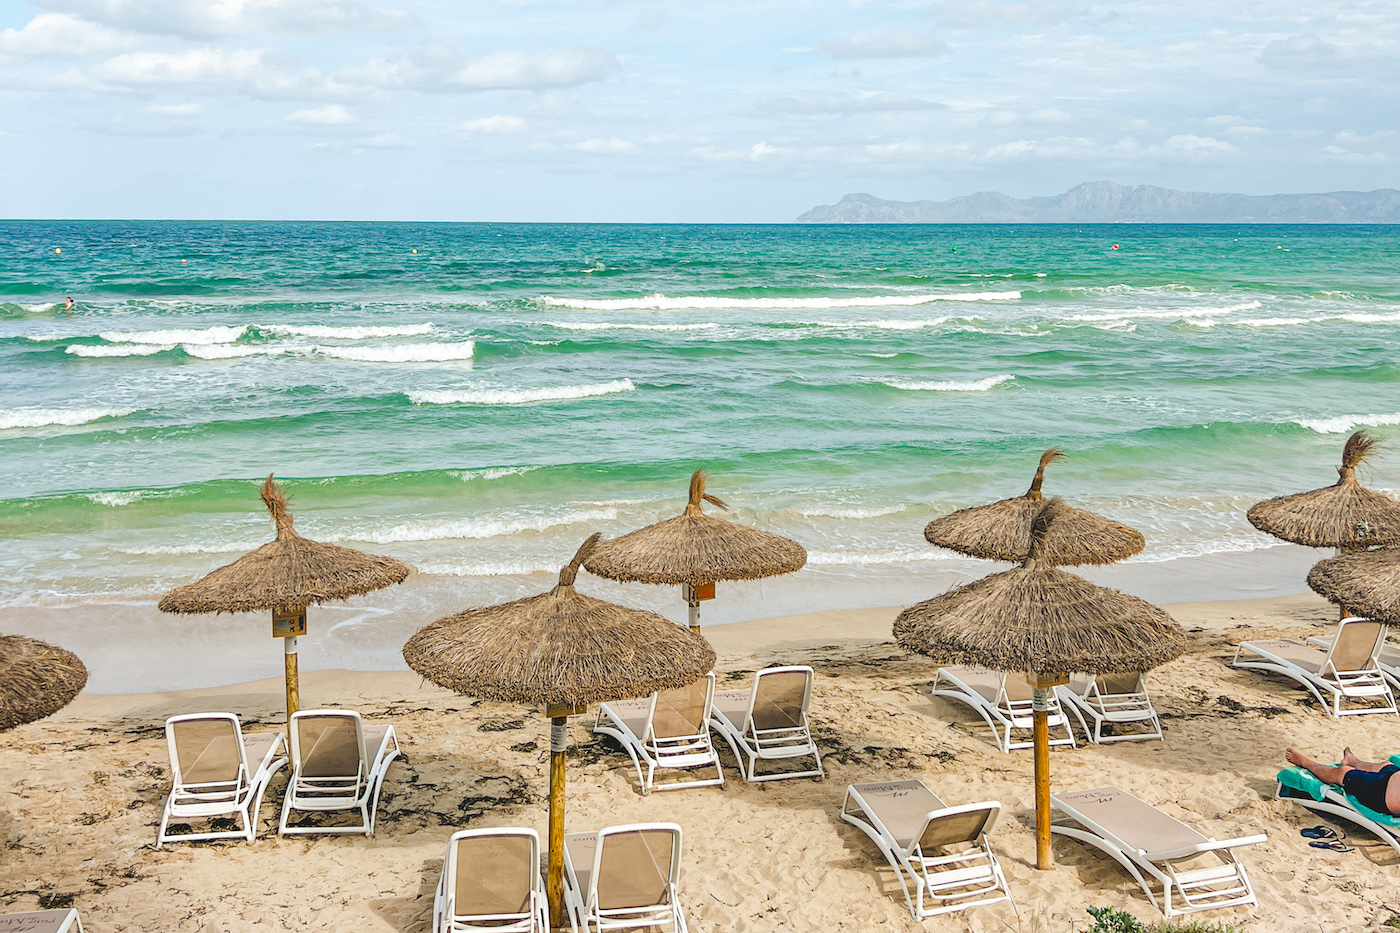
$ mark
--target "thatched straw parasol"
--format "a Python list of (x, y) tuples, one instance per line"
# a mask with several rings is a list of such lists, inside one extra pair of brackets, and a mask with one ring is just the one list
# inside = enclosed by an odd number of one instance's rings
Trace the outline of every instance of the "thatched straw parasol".
[(52, 715), (73, 700), (87, 682), (88, 671), (80, 659), (68, 651), (31, 638), (15, 635), (0, 635), (0, 732)]
[(681, 585), (689, 607), (689, 625), (692, 631), (699, 631), (699, 601), (713, 597), (714, 583), (720, 580), (751, 580), (792, 572), (806, 565), (807, 551), (794, 540), (703, 514), (702, 500), (728, 511), (726, 503), (705, 491), (708, 473), (697, 469), (690, 479), (689, 500), (683, 514), (601, 543), (585, 561), (585, 567), (594, 574), (624, 582)]
[(577, 571), (601, 538), (596, 532), (584, 542), (568, 565), (561, 569), (558, 586), (544, 594), (490, 607), (469, 610), (438, 620), (416, 633), (404, 646), (403, 655), (410, 667), (437, 685), (473, 696), (541, 707), (552, 721), (551, 740), (548, 874), (549, 907), (557, 925), (565, 915), (562, 898), (562, 859), (567, 715), (582, 712), (588, 703), (628, 698), (691, 684), (712, 669), (716, 655), (708, 643), (697, 634), (680, 630), (660, 615), (617, 605), (578, 593), (574, 587)]
[(1362, 486), (1355, 477), (1355, 469), (1373, 453), (1378, 440), (1364, 431), (1357, 431), (1348, 438), (1344, 448), (1338, 481), (1333, 485), (1305, 492), (1277, 497), (1259, 502), (1248, 510), (1247, 519), (1258, 529), (1289, 542), (1314, 547), (1329, 547), (1345, 550), (1400, 544), (1400, 502)]
[(295, 532), (285, 496), (270, 474), (259, 490), (276, 527), (276, 539), (196, 581), (168, 592), (158, 603), (160, 611), (176, 613), (233, 613), (271, 610), (273, 614), (273, 635), (284, 639), (288, 720), (299, 707), (299, 693), (296, 637), (306, 633), (306, 607), (313, 604), (365, 594), (403, 581), (412, 570), (401, 561), (307, 539)]
[(1344, 614), (1355, 614), (1392, 625), (1400, 625), (1400, 547), (1351, 552), (1319, 562), (1308, 572), (1307, 583), (1314, 591), (1344, 608)]
[[(1027, 558), (1032, 522), (1045, 500), (1041, 490), (1046, 466), (1065, 457), (1063, 451), (1053, 447), (1042, 454), (1030, 488), (1023, 495), (956, 511), (929, 523), (924, 533), (929, 543), (981, 559), (1019, 562)], [(1085, 510), (1066, 507), (1044, 546), (1046, 559), (1060, 566), (1113, 563), (1140, 552), (1145, 544), (1142, 534), (1125, 525)]]
[(1051, 689), (1072, 671), (1093, 674), (1145, 671), (1178, 657), (1187, 648), (1187, 635), (1164, 610), (1133, 596), (1098, 586), (1057, 568), (1047, 556), (1047, 542), (1055, 540), (1055, 527), (1071, 510), (1055, 498), (1041, 504), (1030, 528), (1029, 553), (1022, 566), (978, 580), (906, 609), (895, 619), (894, 634), (901, 647), (948, 662), (984, 666), (1003, 671), (1025, 671), (1035, 674), (1034, 730), (1038, 868), (1048, 869), (1054, 865), (1050, 845), (1047, 708)]

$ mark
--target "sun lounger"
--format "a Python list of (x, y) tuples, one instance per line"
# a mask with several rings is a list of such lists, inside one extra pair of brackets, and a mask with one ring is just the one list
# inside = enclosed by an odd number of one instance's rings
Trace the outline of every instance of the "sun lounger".
[[(392, 725), (364, 726), (358, 712), (343, 710), (311, 710), (294, 713), (290, 722), (292, 773), (285, 797), (279, 828), (279, 834), (308, 833), (360, 833), (373, 836), (377, 804), (385, 772), (400, 750)], [(289, 819), (294, 811), (335, 811), (359, 810), (360, 825), (338, 826), (290, 826)]]
[[(1032, 740), (1013, 741), (1014, 730), (1031, 730), (1033, 723), (1033, 689), (1022, 675), (964, 666), (952, 666), (938, 668), (931, 695), (966, 703), (982, 716), (992, 730), (998, 748), (1005, 753), (1032, 746)], [(1054, 694), (1047, 721), (1050, 730), (1065, 729), (1065, 738), (1050, 739), (1049, 745), (1076, 745), (1073, 734)]]
[(908, 907), (915, 920), (973, 907), (1011, 900), (1008, 884), (986, 838), (998, 820), (1001, 805), (995, 801), (948, 807), (920, 780), (849, 785), (840, 817), (865, 832), (877, 845), (901, 882)]
[[(1068, 684), (1055, 687), (1055, 691), (1063, 709), (1073, 712), (1083, 728), (1089, 741), (1098, 744), (1122, 741), (1162, 739), (1163, 735), (1159, 719), (1148, 694), (1145, 675), (1141, 673), (1103, 675), (1073, 675)], [(1105, 736), (1103, 730), (1105, 725), (1142, 727), (1134, 731), (1120, 731)]]
[(27, 912), (0, 914), (0, 933), (82, 933), (83, 929), (77, 910), (73, 908), (63, 908)]
[[(716, 691), (709, 722), (731, 746), (745, 781), (754, 782), (793, 778), (824, 776), (820, 754), (811, 736), (808, 717), (812, 695), (813, 669), (807, 666), (770, 667), (758, 671), (750, 690)], [(772, 771), (762, 774), (757, 771), (758, 761), (773, 762), (811, 756), (814, 763), (812, 769), (797, 771)]]
[[(710, 737), (708, 723), (714, 694), (715, 676), (712, 672), (694, 684), (681, 688), (661, 691), (648, 697), (600, 704), (594, 732), (614, 737), (631, 758), (637, 771), (643, 796), (653, 789), (665, 790), (723, 784), (723, 771)], [(716, 775), (659, 784), (654, 779), (657, 769), (713, 769)]]
[[(1311, 692), (1331, 716), (1395, 713), (1397, 709), (1394, 697), (1377, 660), (1385, 641), (1386, 628), (1383, 624), (1351, 616), (1341, 621), (1331, 646), (1326, 650), (1289, 639), (1273, 639), (1240, 643), (1231, 666), (1280, 674), (1296, 681)], [(1342, 700), (1366, 700), (1381, 704), (1343, 709)]]
[[(1301, 768), (1290, 767), (1278, 772), (1276, 798), (1289, 800), (1312, 811), (1341, 818), (1367, 829), (1400, 854), (1400, 817), (1372, 810), (1354, 799), (1340, 787), (1325, 783)], [(1400, 754), (1390, 758), (1390, 763), (1400, 766)]]
[(681, 828), (673, 823), (642, 823), (608, 827), (597, 832), (564, 835), (565, 898), (573, 931), (587, 933), (645, 928), (673, 933), (687, 933), (685, 918), (677, 897), (681, 854)]
[(549, 933), (548, 910), (540, 867), (539, 835), (532, 829), (503, 828), (462, 830), (453, 834), (448, 841), (441, 877), (435, 893), (432, 933), (463, 933), (488, 930), (494, 933)]
[[(1095, 846), (1114, 858), (1136, 879), (1151, 900), (1168, 917), (1209, 909), (1258, 903), (1245, 869), (1232, 850), (1266, 841), (1265, 833), (1223, 840), (1207, 837), (1140, 799), (1114, 786), (1100, 788), (1051, 795), (1052, 808), (1061, 811), (1060, 821), (1052, 823), (1051, 831)], [(1146, 876), (1154, 879), (1163, 887), (1160, 902)], [(1212, 863), (1203, 866), (1178, 864), (1200, 857)]]
[[(273, 774), (288, 763), (282, 733), (243, 735), (238, 717), (234, 713), (216, 712), (175, 716), (167, 719), (165, 728), (173, 782), (158, 828), (157, 849), (167, 842), (238, 838), (251, 841), (255, 836), (262, 797)], [(242, 829), (170, 834), (168, 824), (232, 816), (241, 820)]]
[[(1376, 658), (1377, 664), (1392, 688), (1392, 693), (1396, 690), (1400, 690), (1400, 644), (1395, 639), (1395, 632), (1388, 632), (1388, 636), (1382, 643)], [(1309, 637), (1305, 644), (1325, 650), (1330, 649), (1335, 641), (1335, 635)]]

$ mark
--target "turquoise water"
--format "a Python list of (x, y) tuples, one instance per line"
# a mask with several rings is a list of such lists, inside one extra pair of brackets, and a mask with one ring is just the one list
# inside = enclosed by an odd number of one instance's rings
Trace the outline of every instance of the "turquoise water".
[[(0, 606), (150, 598), (268, 539), (252, 482), (272, 471), (286, 480), (303, 533), (402, 557), (426, 574), (458, 581), (465, 602), (534, 590), (591, 530), (616, 534), (678, 512), (690, 469), (706, 465), (739, 519), (797, 538), (810, 549), (812, 570), (831, 576), (908, 578), (952, 560), (923, 542), (922, 525), (946, 510), (1023, 491), (1042, 448), (1062, 445), (1072, 458), (1053, 467), (1045, 488), (1138, 526), (1148, 537), (1147, 562), (1270, 546), (1241, 516), (1257, 498), (1331, 483), (1343, 440), (1358, 425), (1400, 439), (1400, 234), (1395, 227), (1001, 226), (907, 227), (344, 224), (339, 223), (0, 222)], [(1378, 488), (1400, 488), (1400, 453), (1383, 454), (1362, 476)]]

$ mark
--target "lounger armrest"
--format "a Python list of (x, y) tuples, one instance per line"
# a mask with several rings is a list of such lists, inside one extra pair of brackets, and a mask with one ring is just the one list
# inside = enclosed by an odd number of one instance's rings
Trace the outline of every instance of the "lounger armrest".
[(1267, 840), (1267, 835), (1262, 833), (1224, 840), (1213, 840), (1195, 845), (1157, 852), (1142, 852), (1142, 857), (1149, 861), (1170, 861), (1206, 852), (1228, 849), (1261, 843)]

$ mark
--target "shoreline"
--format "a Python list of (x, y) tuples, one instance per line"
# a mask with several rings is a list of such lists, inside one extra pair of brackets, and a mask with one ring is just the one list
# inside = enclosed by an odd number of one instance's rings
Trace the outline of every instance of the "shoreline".
[[(182, 616), (158, 613), (153, 599), (0, 608), (0, 631), (40, 638), (75, 652), (90, 667), (89, 693), (116, 694), (195, 689), (282, 676), (282, 648), (272, 638), (268, 613)], [(416, 574), (397, 587), (338, 603), (312, 607), (299, 647), (302, 674), (320, 670), (407, 671), (398, 653), (403, 643), (422, 626), (466, 607), (541, 593), (554, 585), (554, 573), (539, 573), (498, 583), (488, 594), (453, 577)], [(702, 624), (709, 637), (733, 625), (827, 611), (858, 612), (894, 605), (908, 606), (983, 575), (1009, 569), (1010, 565), (969, 559), (836, 572), (820, 566), (765, 580), (719, 584), (716, 600), (703, 603)], [(1103, 567), (1069, 568), (1096, 583), (1128, 592), (1158, 604), (1278, 597), (1305, 593), (1306, 570), (1328, 554), (1320, 550), (1284, 544), (1252, 551), (1228, 552), (1156, 562), (1130, 561)], [(653, 611), (682, 624), (686, 609), (675, 588), (619, 583), (584, 574), (580, 587), (593, 596)]]

